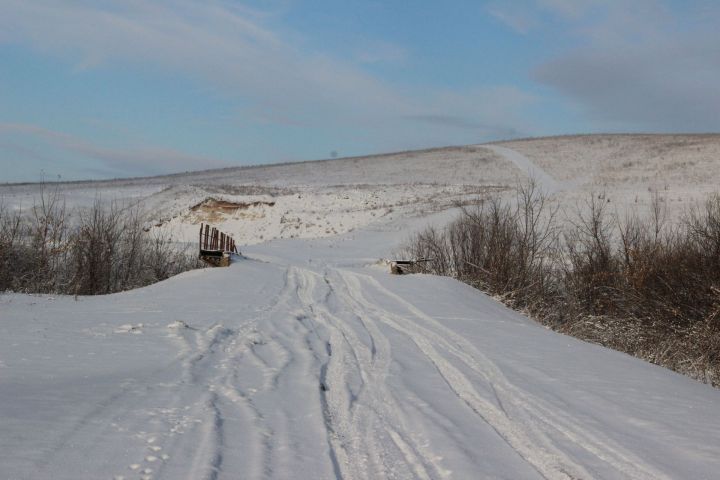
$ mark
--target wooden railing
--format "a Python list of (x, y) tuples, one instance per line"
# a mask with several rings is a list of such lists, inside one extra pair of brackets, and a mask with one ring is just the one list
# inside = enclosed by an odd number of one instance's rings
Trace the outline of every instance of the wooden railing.
[(233, 253), (238, 253), (237, 247), (233, 238), (217, 229), (201, 222), (199, 236), (199, 244), (200, 254), (212, 252)]

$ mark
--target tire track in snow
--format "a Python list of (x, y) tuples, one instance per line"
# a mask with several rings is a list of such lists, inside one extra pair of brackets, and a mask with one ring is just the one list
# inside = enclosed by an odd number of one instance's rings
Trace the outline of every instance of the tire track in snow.
[[(172, 454), (168, 457), (172, 459), (182, 454), (187, 455), (181, 448), (192, 442), (192, 452), (188, 469), (184, 472), (182, 478), (208, 480), (215, 480), (220, 477), (225, 456), (225, 406), (223, 399), (227, 398), (220, 382), (222, 375), (216, 373), (226, 362), (229, 350), (240, 341), (244, 334), (242, 330), (234, 330), (219, 324), (215, 324), (204, 330), (186, 326), (176, 334), (185, 339), (186, 345), (185, 349), (190, 351), (182, 363), (182, 374), (173, 402), (174, 407), (164, 409), (164, 417), (169, 428), (173, 423), (171, 416), (179, 407), (187, 420), (179, 429), (177, 424), (159, 436), (163, 448)], [(167, 466), (160, 462), (156, 473), (159, 478), (163, 478)], [(145, 460), (156, 463), (155, 457), (151, 455)]]
[[(373, 385), (377, 385), (378, 392), (374, 395), (375, 399), (379, 399), (378, 408), (383, 411), (382, 416), (385, 421), (383, 428), (387, 431), (396, 447), (402, 452), (408, 466), (412, 468), (417, 478), (430, 478), (430, 474), (436, 478), (444, 478), (450, 475), (450, 471), (443, 468), (436, 460), (437, 456), (427, 447), (429, 443), (426, 438), (420, 439), (413, 438), (408, 427), (409, 422), (403, 411), (401, 402), (397, 400), (388, 387), (386, 379), (393, 359), (390, 342), (381, 331), (369, 310), (363, 307), (350, 292), (346, 282), (340, 273), (336, 272), (337, 281), (333, 282), (333, 290), (342, 301), (344, 306), (357, 318), (370, 337), (372, 354), (371, 364), (374, 369), (376, 363), (380, 364), (381, 377), (374, 376), (367, 381)], [(395, 429), (401, 427), (401, 432)]]
[[(388, 325), (409, 336), (438, 369), (453, 390), (477, 413), (485, 420), (524, 458), (530, 463), (546, 478), (592, 478), (591, 473), (561, 450), (546, 432), (550, 431), (564, 437), (616, 470), (618, 475), (641, 479), (664, 479), (668, 477), (632, 454), (602, 433), (586, 429), (569, 415), (554, 408), (540, 398), (528, 394), (509, 382), (496, 365), (475, 348), (471, 343), (435, 320), (401, 297), (385, 288), (372, 276), (341, 272), (344, 278), (348, 280), (354, 295), (358, 297), (368, 310), (377, 310), (384, 315)], [(435, 349), (434, 345), (440, 346), (488, 382), (497, 399), (498, 406), (480, 396), (467, 378)], [(414, 316), (417, 321), (413, 322), (400, 315), (388, 311), (367, 300), (362, 292), (362, 280), (376, 291), (392, 300)]]
[[(272, 437), (277, 440), (276, 432), (269, 430), (266, 419), (252, 399), (256, 395), (273, 389), (280, 371), (291, 362), (284, 348), (275, 342), (270, 342), (281, 359), (279, 369), (272, 366), (258, 354), (254, 348), (265, 341), (258, 338), (257, 326), (261, 322), (267, 321), (272, 314), (285, 312), (289, 308), (293, 287), (287, 283), (287, 273), (282, 289), (258, 315), (233, 330), (217, 323), (202, 331), (184, 324), (174, 325), (174, 336), (180, 340), (182, 372), (178, 390), (175, 395), (175, 404), (192, 403), (185, 414), (198, 423), (185, 433), (195, 436), (191, 467), (182, 477), (190, 479), (216, 479), (221, 476), (227, 448), (224, 438), (234, 438), (235, 431), (225, 432), (230, 427), (225, 419), (245, 418), (254, 428), (242, 433), (252, 437), (247, 453), (248, 464), (243, 466), (247, 478), (270, 477), (273, 471), (271, 467), (274, 443), (267, 440)], [(259, 389), (244, 385), (238, 377), (241, 368), (257, 370), (262, 381)], [(160, 436), (171, 442), (164, 448), (173, 453), (179, 449), (182, 439), (173, 431)], [(155, 473), (163, 479), (162, 463)]]
[(204, 420), (200, 428), (200, 436), (187, 478), (191, 479), (216, 480), (221, 472), (224, 455), (223, 443), (224, 443), (223, 415), (220, 410), (217, 394), (211, 392), (205, 406), (206, 412)]
[(562, 459), (557, 453), (537, 446), (524, 430), (510, 420), (503, 410), (479, 394), (465, 375), (437, 351), (434, 345), (443, 345), (447, 343), (443, 338), (427, 329), (371, 303), (362, 293), (362, 288), (357, 276), (341, 273), (345, 279), (352, 296), (367, 310), (375, 312), (388, 326), (409, 337), (434, 366), (454, 393), (475, 413), (491, 426), (518, 454), (538, 471), (546, 479), (569, 479), (590, 478), (588, 472), (568, 459)]
[[(296, 286), (290, 282), (290, 275), (286, 269), (283, 287), (267, 308), (263, 309), (258, 316), (245, 324), (245, 332), (233, 341), (225, 356), (218, 364), (225, 372), (211, 381), (210, 389), (221, 394), (229, 403), (221, 417), (235, 414), (239, 408), (250, 412), (250, 422), (254, 427), (254, 439), (250, 449), (256, 451), (248, 457), (255, 465), (243, 466), (246, 478), (268, 478), (274, 476), (283, 477), (291, 474), (288, 470), (283, 468), (282, 458), (278, 456), (278, 450), (288, 450), (288, 441), (286, 431), (277, 425), (278, 421), (282, 424), (283, 412), (274, 412), (274, 424), (269, 423), (271, 419), (262, 411), (261, 405), (256, 399), (277, 390), (280, 378), (293, 362), (293, 351), (282, 343), (282, 339), (273, 333), (269, 335), (261, 335), (258, 328), (260, 323), (267, 325), (273, 324), (275, 315), (283, 316), (291, 307)], [(253, 386), (240, 374), (241, 371), (256, 370), (262, 384)], [(271, 328), (270, 331), (281, 331), (281, 328)]]
[[(327, 362), (321, 367), (320, 379), (321, 401), (327, 434), (330, 459), (337, 479), (353, 479), (352, 472), (347, 470), (349, 465), (360, 466), (351, 457), (345, 445), (346, 438), (353, 436), (348, 434), (353, 428), (346, 417), (338, 413), (344, 411), (349, 403), (347, 391), (344, 387), (344, 369), (342, 364), (344, 353), (342, 338), (336, 329), (330, 329), (328, 342), (330, 346)], [(292, 272), (298, 286), (297, 295), (301, 305), (310, 321), (316, 315), (314, 306), (315, 302), (313, 294), (317, 284), (314, 272), (304, 271), (293, 267)]]
[[(413, 439), (399, 404), (387, 386), (386, 379), (392, 359), (390, 344), (371, 318), (352, 301), (328, 275), (324, 277), (314, 272), (295, 269), (303, 288), (299, 291), (300, 297), (314, 320), (323, 325), (329, 332), (332, 349), (322, 379), (328, 386), (322, 394), (332, 455), (338, 477), (348, 479), (373, 479), (398, 469), (402, 464), (410, 477), (423, 479), (442, 478), (449, 473), (435, 464), (434, 455), (418, 441)], [(368, 335), (368, 343), (363, 342), (351, 324), (363, 328)], [(353, 388), (353, 375), (360, 375), (360, 387)], [(337, 300), (337, 311), (332, 311), (331, 300)], [(313, 292), (321, 293), (325, 293), (319, 302)]]

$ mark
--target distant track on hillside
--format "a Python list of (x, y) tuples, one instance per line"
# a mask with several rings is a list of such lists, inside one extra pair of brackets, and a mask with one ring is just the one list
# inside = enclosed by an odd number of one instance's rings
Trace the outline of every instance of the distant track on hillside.
[(538, 166), (523, 154), (509, 148), (495, 145), (481, 145), (488, 149), (510, 161), (531, 178), (535, 179), (546, 193), (551, 194), (558, 192), (563, 189), (562, 184), (544, 170)]

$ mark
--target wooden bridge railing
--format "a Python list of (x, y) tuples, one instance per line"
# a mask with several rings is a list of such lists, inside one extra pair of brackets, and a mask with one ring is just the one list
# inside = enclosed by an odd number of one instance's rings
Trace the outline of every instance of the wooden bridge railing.
[(199, 236), (199, 246), (201, 257), (204, 252), (238, 253), (237, 247), (233, 238), (217, 229), (201, 222)]

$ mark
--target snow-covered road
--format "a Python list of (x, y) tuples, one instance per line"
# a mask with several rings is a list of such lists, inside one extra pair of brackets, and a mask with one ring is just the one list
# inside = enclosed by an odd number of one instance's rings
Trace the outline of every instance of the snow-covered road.
[(249, 257), (227, 268), (190, 272), (144, 289), (101, 297), (79, 298), (2, 294), (0, 307), (0, 478), (110, 479), (218, 479), (222, 478), (375, 479), (379, 478), (462, 479), (716, 478), (720, 463), (720, 391), (636, 359), (548, 331), (471, 288), (450, 279), (422, 275), (397, 277), (372, 264), (373, 252), (387, 241), (387, 232), (359, 232), (353, 236), (319, 240), (285, 240), (249, 248)]

